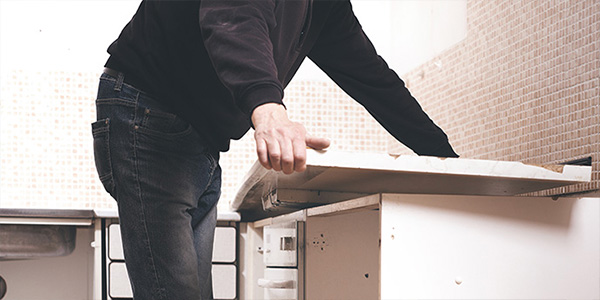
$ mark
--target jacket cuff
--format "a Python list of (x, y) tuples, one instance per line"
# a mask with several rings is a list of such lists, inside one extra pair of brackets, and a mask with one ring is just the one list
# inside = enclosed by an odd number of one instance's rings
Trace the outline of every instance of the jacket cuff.
[(283, 97), (283, 92), (278, 86), (274, 85), (262, 85), (249, 89), (238, 103), (241, 110), (250, 118), (252, 113), (255, 108), (263, 104), (268, 103), (278, 103), (283, 105), (282, 99)]
[(458, 158), (459, 156), (453, 149), (451, 145), (447, 142), (441, 145), (432, 151), (426, 154), (420, 154), (422, 155), (426, 155), (439, 157), (443, 157)]

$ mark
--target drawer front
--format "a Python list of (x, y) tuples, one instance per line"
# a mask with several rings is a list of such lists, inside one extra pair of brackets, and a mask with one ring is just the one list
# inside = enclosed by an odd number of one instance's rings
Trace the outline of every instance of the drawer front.
[(133, 294), (131, 288), (128, 277), (127, 271), (124, 262), (112, 262), (109, 266), (109, 270), (108, 275), (109, 279), (108, 282), (109, 296), (112, 298), (131, 298)]
[[(232, 227), (217, 227), (215, 230), (215, 237), (213, 249), (213, 262), (226, 263), (234, 263), (236, 260), (236, 228)], [(110, 260), (124, 260), (123, 248), (122, 246), (120, 228), (119, 224), (112, 224), (108, 226), (108, 256)]]
[[(212, 269), (213, 283), (213, 295), (215, 299), (236, 299), (237, 269), (235, 265), (213, 265)], [(132, 298), (133, 296), (126, 268), (124, 262), (112, 262), (109, 266), (109, 296), (112, 298)]]
[(212, 261), (220, 263), (234, 263), (236, 260), (236, 228), (232, 227), (217, 227), (215, 231), (215, 237), (213, 251), (213, 257)]
[(212, 270), (213, 291), (213, 295), (215, 299), (236, 299), (237, 275), (237, 269), (235, 265), (225, 264), (222, 265), (213, 265)]
[(123, 249), (121, 239), (120, 227), (119, 224), (112, 224), (108, 226), (108, 255), (110, 260), (124, 260)]
[[(213, 284), (213, 291), (214, 299), (236, 299), (237, 295), (237, 266), (235, 265), (237, 258), (236, 251), (237, 231), (235, 227), (217, 227), (215, 230), (215, 238), (213, 250), (213, 264), (212, 268)], [(121, 239), (120, 227), (118, 223), (114, 223), (107, 226), (107, 236), (106, 240), (107, 244), (108, 270), (107, 278), (108, 284), (108, 295), (110, 298), (127, 299), (131, 299), (133, 295), (124, 261), (123, 249)]]

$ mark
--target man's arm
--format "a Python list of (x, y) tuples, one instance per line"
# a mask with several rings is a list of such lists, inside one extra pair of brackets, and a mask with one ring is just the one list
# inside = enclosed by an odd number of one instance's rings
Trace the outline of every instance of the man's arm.
[(349, 1), (335, 1), (328, 20), (316, 44), (308, 56), (345, 91), (353, 98), (364, 106), (379, 123), (398, 140), (420, 155), (428, 155), (446, 157), (457, 157), (449, 143), (446, 135), (426, 114), (418, 103), (406, 88), (404, 83), (376, 52), (372, 44), (364, 33), (353, 12)]
[(270, 31), (276, 24), (274, 13), (274, 1), (268, 0), (255, 1), (249, 0), (203, 0), (200, 5), (199, 14), (199, 23), (204, 44), (218, 77), (223, 84), (231, 93), (238, 107), (249, 116), (253, 109), (261, 104), (274, 102), (281, 103), (283, 95), (282, 85), (277, 77), (277, 71), (273, 56), (273, 47), (269, 38)]
[(203, 0), (200, 7), (199, 20), (204, 43), (218, 76), (223, 84), (229, 89), (241, 110), (250, 116), (255, 129), (255, 135), (258, 159), (264, 167), (289, 174), (295, 171), (302, 172), (305, 168), (307, 146), (317, 149), (327, 148), (329, 140), (307, 136), (306, 131), (301, 124), (290, 121), (282, 104), (283, 88), (276, 75), (277, 71), (273, 56), (273, 47), (269, 38), (270, 31), (276, 24), (273, 13), (274, 1), (214, 0)]

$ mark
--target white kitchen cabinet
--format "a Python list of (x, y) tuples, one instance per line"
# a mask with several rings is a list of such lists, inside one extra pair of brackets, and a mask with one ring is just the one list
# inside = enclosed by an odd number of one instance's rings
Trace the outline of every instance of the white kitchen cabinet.
[[(213, 249), (213, 266), (212, 270), (213, 280), (213, 295), (215, 299), (237, 299), (237, 279), (238, 275), (237, 258), (237, 221), (239, 221), (239, 215), (235, 213), (230, 213), (225, 212), (219, 214), (215, 231), (215, 237)], [(131, 299), (133, 295), (125, 266), (121, 237), (118, 220), (113, 211), (111, 217), (103, 217), (104, 227), (98, 225), (97, 235), (102, 235), (102, 230), (104, 230), (105, 238), (105, 248), (106, 254), (103, 265), (106, 270), (106, 294), (109, 299)], [(98, 247), (97, 252), (102, 253), (102, 248)], [(106, 211), (100, 214), (107, 215)], [(100, 294), (95, 296), (100, 299)], [(102, 261), (102, 255), (98, 258)]]
[[(403, 158), (310, 152), (308, 159), (308, 169), (304, 174), (284, 175), (256, 167), (251, 170), (232, 207), (241, 212), (245, 227), (242, 231), (245, 243), (241, 254), (240, 299), (500, 299), (595, 299), (600, 297), (600, 203), (597, 198), (573, 197), (524, 197), (517, 194), (590, 180), (591, 168), (575, 166), (548, 167), (532, 166), (519, 163), (420, 157)], [(266, 281), (274, 269), (265, 258), (275, 245), (283, 249), (283, 239), (273, 240), (272, 227), (289, 228), (303, 228), (303, 232), (297, 231), (297, 268), (286, 267), (296, 272), (297, 291), (290, 291), (284, 279)]]
[(89, 210), (3, 208), (0, 212), (0, 231), (12, 227), (14, 235), (8, 235), (5, 231), (0, 236), (0, 274), (6, 282), (6, 293), (3, 300), (41, 299), (48, 300), (58, 299), (67, 300), (92, 299), (93, 272), (94, 264), (93, 259), (94, 251), (92, 247), (94, 239), (93, 212)]

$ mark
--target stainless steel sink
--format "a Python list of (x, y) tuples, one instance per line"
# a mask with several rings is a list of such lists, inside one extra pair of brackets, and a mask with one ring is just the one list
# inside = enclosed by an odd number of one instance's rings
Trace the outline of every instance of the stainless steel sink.
[(0, 224), (0, 260), (23, 259), (28, 259), (44, 257), (48, 257), (63, 256), (71, 254), (75, 248), (76, 236), (76, 227), (67, 225), (34, 225), (12, 224)]

